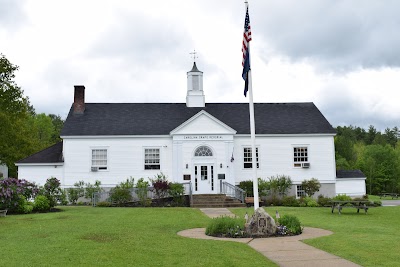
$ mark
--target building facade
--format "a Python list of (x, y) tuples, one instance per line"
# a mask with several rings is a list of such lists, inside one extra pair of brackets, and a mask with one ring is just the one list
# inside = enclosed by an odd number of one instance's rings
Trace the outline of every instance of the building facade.
[[(242, 181), (252, 179), (252, 159), (250, 135), (249, 108), (247, 103), (206, 103), (203, 88), (203, 74), (194, 63), (193, 69), (186, 74), (188, 81), (186, 103), (85, 103), (85, 86), (75, 86), (74, 101), (61, 133), (62, 142), (17, 162), (19, 177), (42, 184), (50, 177), (57, 177), (64, 187), (71, 187), (76, 182), (82, 180), (93, 183), (98, 180), (105, 186), (114, 186), (129, 177), (140, 178), (152, 178), (161, 172), (174, 182), (191, 182), (193, 194), (207, 194), (220, 193), (220, 180), (236, 185)], [(266, 179), (271, 176), (282, 175), (290, 176), (294, 184), (290, 194), (302, 195), (301, 182), (305, 179), (317, 178), (321, 184), (320, 194), (327, 196), (335, 196), (337, 180), (336, 174), (334, 141), (335, 131), (318, 109), (313, 103), (255, 103), (257, 176)], [(341, 190), (346, 192), (346, 182), (342, 179)]]

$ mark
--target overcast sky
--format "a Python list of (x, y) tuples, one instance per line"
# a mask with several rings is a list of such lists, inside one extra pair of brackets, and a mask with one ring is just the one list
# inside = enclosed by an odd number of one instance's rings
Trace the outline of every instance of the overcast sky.
[[(198, 0), (172, 1), (158, 0), (135, 1), (34, 0), (30, 1), (0, 0), (0, 52), (20, 68), (16, 75), (16, 82), (24, 90), (37, 112), (58, 114), (65, 118), (73, 101), (73, 86), (83, 84), (86, 88), (86, 103), (101, 102), (186, 102), (186, 73), (191, 69), (193, 61), (189, 53), (195, 49), (198, 53), (197, 66), (204, 74), (204, 90), (207, 102), (248, 102), (243, 95), (244, 82), (241, 77), (241, 47), (245, 10), (243, 0)], [(251, 54), (254, 96), (254, 102), (314, 102), (333, 126), (342, 125), (352, 125), (367, 127), (371, 124), (382, 130), (387, 127), (400, 126), (400, 15), (400, 0), (249, 0), (249, 9), (252, 31)]]

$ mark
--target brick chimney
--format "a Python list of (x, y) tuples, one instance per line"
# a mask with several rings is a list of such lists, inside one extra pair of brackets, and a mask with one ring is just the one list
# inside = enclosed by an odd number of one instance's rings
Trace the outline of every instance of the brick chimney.
[(73, 110), (73, 114), (84, 114), (85, 108), (85, 86), (81, 85), (75, 85), (74, 88), (74, 97)]

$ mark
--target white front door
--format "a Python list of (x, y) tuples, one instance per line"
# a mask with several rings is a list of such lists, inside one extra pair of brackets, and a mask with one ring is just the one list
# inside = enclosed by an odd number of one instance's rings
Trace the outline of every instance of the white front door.
[(215, 193), (215, 180), (214, 168), (213, 164), (197, 164), (195, 165), (194, 166), (194, 181), (192, 181), (194, 185), (194, 194), (210, 194)]

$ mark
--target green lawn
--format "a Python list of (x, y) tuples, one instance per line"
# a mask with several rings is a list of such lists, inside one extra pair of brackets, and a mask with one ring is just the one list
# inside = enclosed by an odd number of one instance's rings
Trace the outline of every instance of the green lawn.
[(103, 208), (81, 207), (62, 207), (63, 212), (42, 214), (12, 215), (0, 219), (0, 230), (1, 266), (250, 266), (277, 266), (263, 256), (245, 244), (240, 243), (193, 239), (178, 236), (176, 233), (181, 230), (199, 227), (206, 227), (210, 219), (203, 214), (198, 209), (184, 208)]
[[(364, 266), (399, 266), (400, 256), (400, 206), (395, 207), (383, 207), (371, 208), (366, 216), (362, 210), (358, 215), (355, 208), (343, 209), (340, 216), (336, 209), (333, 215), (330, 208), (302, 208), (280, 207), (270, 207), (264, 209), (269, 213), (274, 216), (277, 209), (281, 216), (285, 214), (296, 215), (304, 226), (316, 227), (333, 231), (334, 235), (313, 239), (305, 240), (304, 242), (320, 249), (339, 256)], [(254, 211), (252, 207), (248, 209), (230, 209), (236, 214), (243, 217), (246, 211), (251, 215)]]
[(374, 195), (369, 195), (368, 198), (369, 200), (373, 201), (392, 200), (399, 200), (400, 198), (393, 198), (390, 196), (383, 197), (381, 198), (380, 196)]

